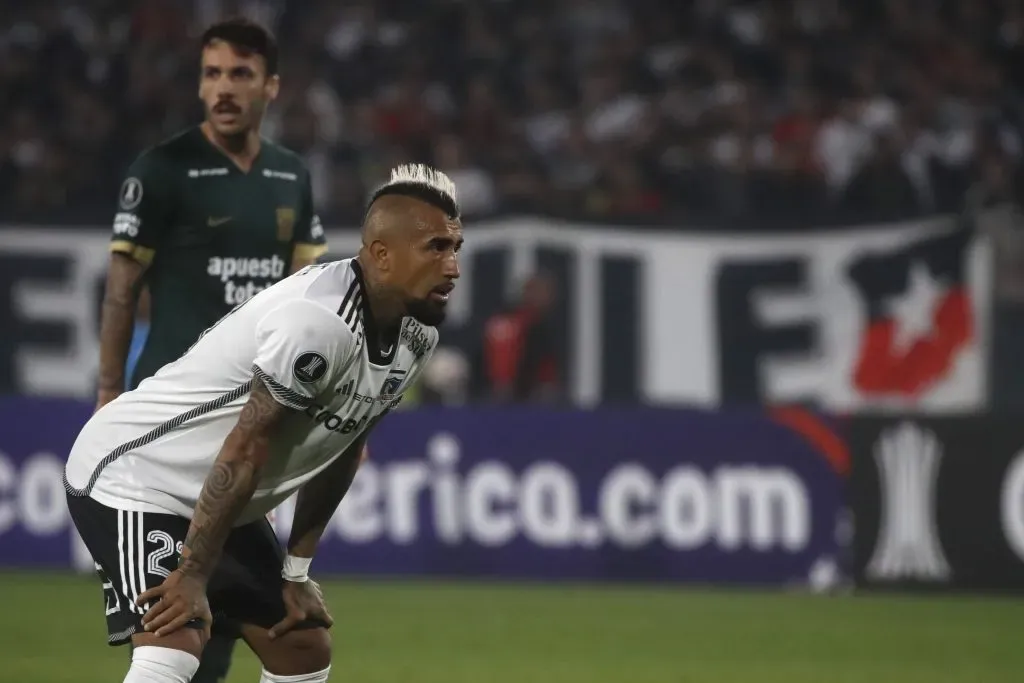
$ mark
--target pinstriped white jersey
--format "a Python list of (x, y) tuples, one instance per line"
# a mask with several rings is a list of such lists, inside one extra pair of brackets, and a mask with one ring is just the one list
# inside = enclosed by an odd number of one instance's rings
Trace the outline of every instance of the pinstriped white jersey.
[(191, 516), (205, 480), (229, 431), (233, 428), (254, 382), (263, 382), (278, 402), (295, 409), (271, 440), (272, 451), (255, 495), (237, 522), (243, 524), (259, 519), (325, 468), (376, 421), (398, 403), (404, 391), (414, 382), (437, 345), (437, 330), (406, 317), (399, 335), (386, 350), (366, 341), (379, 338), (365, 295), (361, 270), (355, 258), (306, 268), (254, 296), (211, 327), (183, 356), (99, 410), (79, 433), (65, 468), (65, 486), (71, 495), (87, 495), (108, 507)]

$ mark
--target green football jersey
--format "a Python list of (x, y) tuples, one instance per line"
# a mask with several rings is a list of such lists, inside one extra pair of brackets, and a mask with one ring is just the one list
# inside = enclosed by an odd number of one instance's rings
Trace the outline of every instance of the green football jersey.
[(130, 381), (132, 387), (184, 353), (200, 334), (238, 304), (289, 274), (293, 258), (313, 260), (327, 251), (324, 231), (314, 210), (309, 172), (297, 154), (264, 139), (251, 169), (244, 173), (195, 126), (145, 151), (132, 164), (121, 187), (110, 251), (124, 253), (149, 266), (145, 277), (151, 300), (149, 334)]

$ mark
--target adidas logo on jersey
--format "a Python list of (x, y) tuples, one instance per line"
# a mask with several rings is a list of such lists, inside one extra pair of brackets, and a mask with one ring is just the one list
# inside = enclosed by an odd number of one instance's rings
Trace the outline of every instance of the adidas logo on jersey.
[(375, 397), (361, 394), (355, 391), (355, 380), (351, 379), (336, 390), (336, 394), (346, 398), (357, 403), (363, 403), (372, 404), (379, 400)]

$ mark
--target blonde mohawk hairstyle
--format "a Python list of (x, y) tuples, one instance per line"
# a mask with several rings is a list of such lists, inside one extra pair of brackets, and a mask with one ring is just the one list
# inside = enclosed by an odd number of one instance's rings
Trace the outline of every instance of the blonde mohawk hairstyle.
[(368, 203), (367, 209), (379, 198), (386, 195), (403, 195), (417, 198), (441, 209), (451, 218), (459, 218), (461, 213), (458, 203), (456, 184), (445, 174), (424, 164), (402, 164), (391, 170), (390, 179), (373, 192)]

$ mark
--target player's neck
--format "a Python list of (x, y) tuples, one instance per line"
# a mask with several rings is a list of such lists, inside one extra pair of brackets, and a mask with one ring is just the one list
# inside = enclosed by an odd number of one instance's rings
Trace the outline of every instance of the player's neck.
[(393, 339), (398, 333), (404, 316), (404, 304), (395, 301), (387, 296), (386, 293), (368, 283), (366, 292), (369, 307), (382, 342), (389, 339)]
[(260, 150), (260, 138), (258, 129), (252, 128), (238, 135), (228, 136), (222, 135), (216, 132), (208, 121), (204, 121), (200, 126), (203, 133), (210, 143), (216, 147), (241, 169), (246, 172), (251, 169), (253, 163)]
[(382, 339), (389, 339), (394, 337), (398, 332), (405, 314), (405, 307), (404, 302), (399, 301), (377, 282), (361, 260), (357, 258), (356, 261), (359, 265), (359, 270), (362, 274), (364, 288), (368, 306), (376, 328)]

